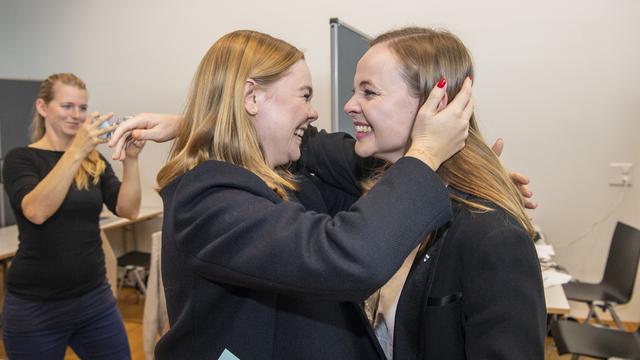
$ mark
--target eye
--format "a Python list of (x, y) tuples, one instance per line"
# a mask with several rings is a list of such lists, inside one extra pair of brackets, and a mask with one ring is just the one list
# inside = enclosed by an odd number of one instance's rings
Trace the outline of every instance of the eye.
[(310, 102), (310, 101), (312, 97), (313, 96), (309, 93), (305, 93), (303, 96), (305, 100), (305, 102)]
[(80, 111), (84, 113), (85, 112), (87, 112), (88, 107), (86, 106), (80, 106)]
[(72, 108), (72, 105), (70, 104), (62, 104), (61, 107), (66, 110), (68, 110)]
[(363, 92), (364, 96), (367, 97), (373, 97), (378, 95), (378, 93), (369, 89), (364, 89)]

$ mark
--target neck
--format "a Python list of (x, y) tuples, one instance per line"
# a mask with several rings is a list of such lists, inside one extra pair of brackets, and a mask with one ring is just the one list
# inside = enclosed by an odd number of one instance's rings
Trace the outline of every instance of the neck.
[(56, 136), (55, 134), (51, 134), (47, 131), (42, 138), (34, 143), (36, 147), (47, 150), (60, 151), (66, 151), (72, 143), (73, 138)]
[(404, 156), (404, 152), (399, 152), (397, 153), (388, 154), (380, 155), (375, 154), (371, 156), (378, 159), (384, 160), (392, 164), (396, 162), (402, 157)]

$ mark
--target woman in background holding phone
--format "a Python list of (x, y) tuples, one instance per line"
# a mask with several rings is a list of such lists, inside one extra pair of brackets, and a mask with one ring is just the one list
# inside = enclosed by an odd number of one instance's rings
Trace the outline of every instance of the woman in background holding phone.
[(129, 141), (126, 147), (123, 165), (123, 182), (119, 181), (108, 162), (96, 149), (97, 145), (107, 141), (106, 135), (116, 126), (103, 126), (112, 116), (93, 113), (87, 122), (88, 94), (84, 82), (72, 73), (52, 74), (41, 84), (35, 106), (32, 134), (33, 143), (28, 146), (14, 149), (6, 156), (4, 167), (5, 185), (16, 219), (19, 231), (19, 247), (9, 272), (2, 319), (5, 348), (10, 359), (63, 359), (67, 346), (71, 346), (80, 358), (103, 359), (130, 359), (130, 352), (127, 337), (111, 288), (107, 282), (99, 226), (99, 216), (104, 203), (115, 215), (132, 219), (138, 215), (140, 204), (140, 183), (137, 157), (145, 142)]

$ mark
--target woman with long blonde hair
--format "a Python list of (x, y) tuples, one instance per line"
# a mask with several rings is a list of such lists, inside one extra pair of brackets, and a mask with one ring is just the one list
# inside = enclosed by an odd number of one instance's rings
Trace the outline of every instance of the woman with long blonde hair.
[[(199, 64), (167, 163), (160, 171), (157, 178), (164, 205), (162, 273), (171, 328), (156, 345), (157, 359), (216, 358), (232, 354), (241, 359), (384, 359), (359, 304), (388, 279), (423, 236), (448, 220), (450, 203), (443, 185), (432, 170), (463, 146), (471, 108), (469, 92), (459, 95), (446, 110), (434, 115), (442, 90), (436, 88), (418, 119), (412, 145), (362, 201), (342, 192), (330, 192), (300, 167), (294, 175), (289, 165), (299, 159), (302, 136), (318, 115), (311, 104), (313, 89), (309, 71), (301, 51), (286, 42), (261, 33), (244, 30), (226, 34), (213, 44)], [(333, 207), (353, 204), (333, 217), (326, 214)], [(134, 119), (134, 125), (122, 129), (131, 130), (141, 121)]]
[(14, 149), (7, 154), (3, 169), (5, 188), (15, 215), (19, 231), (19, 246), (8, 275), (2, 320), (5, 349), (11, 359), (62, 359), (68, 345), (82, 358), (129, 359), (130, 355), (126, 333), (110, 287), (107, 281), (99, 227), (99, 216), (104, 204), (116, 215), (133, 219), (137, 216), (140, 205), (140, 183), (137, 157), (144, 143), (129, 140), (124, 153), (122, 184), (104, 157), (96, 150), (96, 145), (108, 141), (102, 136), (114, 128), (100, 126), (112, 116), (101, 116), (96, 112), (87, 117), (88, 95), (84, 82), (72, 73), (59, 73), (50, 76), (41, 83), (35, 104), (35, 113), (32, 124), (32, 144)]
[[(398, 359), (543, 359), (546, 313), (540, 268), (533, 244), (534, 230), (524, 208), (524, 199), (496, 155), (483, 139), (472, 114), (466, 146), (440, 166), (437, 173), (448, 186), (455, 214), (448, 224), (427, 236), (421, 244), (415, 247), (400, 269), (387, 284), (366, 301), (368, 314), (387, 357)], [(355, 145), (337, 136), (331, 140), (321, 137), (310, 138), (304, 156), (307, 167), (323, 180), (337, 187), (366, 193), (384, 173), (388, 165), (397, 161), (410, 143), (410, 134), (415, 115), (434, 85), (447, 90), (438, 107), (443, 108), (461, 89), (466, 79), (473, 76), (472, 60), (468, 50), (456, 36), (446, 31), (411, 27), (385, 33), (373, 40), (370, 48), (358, 63), (354, 83), (354, 94), (344, 109), (352, 118), (357, 131)], [(364, 177), (358, 177), (358, 159), (355, 154), (363, 158), (373, 156), (387, 163), (360, 173), (369, 173)]]

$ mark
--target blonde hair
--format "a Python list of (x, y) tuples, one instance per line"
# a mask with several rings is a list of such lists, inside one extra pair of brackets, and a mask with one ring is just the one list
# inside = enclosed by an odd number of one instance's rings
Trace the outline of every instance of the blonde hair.
[[(93, 185), (97, 185), (100, 179), (100, 175), (105, 171), (106, 165), (100, 156), (99, 152), (94, 149), (83, 161), (74, 178), (75, 185), (79, 190), (88, 189), (89, 177), (91, 177)], [(49, 104), (55, 97), (55, 85), (59, 83), (75, 87), (81, 90), (87, 91), (85, 83), (75, 75), (71, 73), (60, 73), (53, 74), (43, 81), (38, 92), (37, 99), (42, 99), (45, 104)], [(39, 140), (45, 135), (46, 129), (44, 117), (35, 110), (31, 126), (31, 137), (34, 142)]]
[(224, 161), (245, 168), (258, 176), (281, 197), (286, 199), (286, 189), (298, 189), (292, 176), (283, 166), (274, 170), (269, 166), (250, 118), (245, 109), (244, 104), (245, 81), (252, 78), (259, 86), (267, 86), (279, 79), (297, 62), (305, 58), (302, 52), (286, 42), (256, 31), (242, 30), (227, 34), (214, 43), (203, 58), (195, 74), (188, 98), (183, 120), (180, 125), (166, 165), (158, 172), (157, 181), (161, 189), (174, 179), (195, 167), (203, 161), (212, 160)]
[[(446, 31), (412, 27), (387, 32), (379, 36), (371, 42), (371, 46), (381, 44), (388, 47), (396, 56), (401, 65), (402, 74), (409, 87), (420, 100), (420, 106), (424, 103), (430, 91), (443, 76), (447, 81), (447, 94), (449, 99), (453, 99), (460, 90), (466, 77), (473, 77), (473, 66), (470, 54), (462, 42), (454, 35)], [(442, 179), (452, 187), (482, 199), (489, 200), (505, 210), (517, 220), (532, 237), (534, 233), (534, 229), (524, 209), (524, 199), (496, 155), (483, 139), (476, 122), (474, 114), (470, 121), (469, 136), (463, 149), (441, 165), (437, 172)], [(474, 209), (482, 211), (490, 211), (494, 210), (485, 204), (470, 200), (451, 194), (452, 200), (462, 203)], [(372, 186), (370, 181), (365, 187)]]

